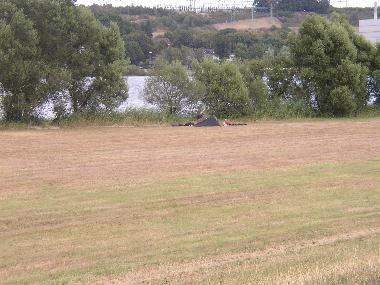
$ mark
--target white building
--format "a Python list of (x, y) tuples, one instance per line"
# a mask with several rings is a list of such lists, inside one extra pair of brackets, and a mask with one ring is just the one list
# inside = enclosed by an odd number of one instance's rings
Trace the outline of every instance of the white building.
[(368, 40), (375, 44), (375, 43), (380, 42), (380, 21), (378, 18), (377, 11), (378, 5), (377, 0), (374, 5), (374, 18), (372, 19), (360, 20), (359, 23), (359, 33), (363, 36)]

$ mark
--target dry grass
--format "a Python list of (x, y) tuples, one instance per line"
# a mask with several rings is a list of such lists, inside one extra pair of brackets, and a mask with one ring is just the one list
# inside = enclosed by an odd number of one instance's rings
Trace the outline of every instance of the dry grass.
[(380, 121), (369, 121), (350, 121), (262, 123), (245, 127), (206, 129), (184, 128), (92, 128), (65, 130), (9, 131), (0, 133), (0, 284), (306, 284), (380, 284), (380, 159)]
[(337, 121), (270, 123), (260, 123), (242, 127), (201, 129), (192, 128), (150, 127), (143, 128), (115, 127), (53, 130), (5, 131), (0, 133), (0, 170), (1, 192), (28, 191), (51, 185), (66, 186), (111, 185), (121, 185), (183, 175), (194, 175), (219, 171), (268, 169), (278, 167), (333, 161), (365, 160), (380, 154), (380, 120), (370, 121)]
[(245, 30), (268, 30), (274, 26), (278, 28), (282, 28), (282, 24), (280, 20), (276, 18), (264, 17), (260, 18), (258, 18), (253, 20), (250, 19), (246, 20), (234, 21), (236, 22), (222, 23), (215, 24), (212, 26), (218, 30), (228, 29)]
[(153, 38), (162, 37), (164, 36), (167, 31), (168, 33), (168, 30), (166, 29), (157, 29), (159, 30), (155, 30), (152, 34)]

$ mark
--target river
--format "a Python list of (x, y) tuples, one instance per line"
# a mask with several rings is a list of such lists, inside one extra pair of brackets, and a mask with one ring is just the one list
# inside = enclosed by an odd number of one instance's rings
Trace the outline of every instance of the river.
[(145, 82), (148, 77), (146, 76), (129, 76), (125, 78), (127, 80), (128, 86), (128, 99), (120, 105), (117, 109), (117, 111), (124, 111), (128, 108), (154, 108), (154, 106), (150, 104), (145, 101), (142, 95), (143, 87), (144, 89)]
[[(142, 93), (145, 83), (147, 76), (129, 76), (124, 78), (128, 84), (128, 99), (119, 106), (116, 111), (120, 112), (124, 112), (127, 108), (138, 108), (153, 109), (156, 107), (148, 103), (143, 99)], [(37, 107), (37, 112), (40, 117), (47, 119), (53, 119), (55, 116), (53, 110), (53, 104), (50, 102), (48, 102), (38, 108)]]

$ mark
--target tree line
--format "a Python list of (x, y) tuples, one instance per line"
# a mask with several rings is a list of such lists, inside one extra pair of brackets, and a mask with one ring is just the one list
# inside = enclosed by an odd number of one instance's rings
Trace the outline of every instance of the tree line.
[(299, 33), (290, 35), (287, 42), (288, 49), (276, 55), (268, 55), (263, 58), (244, 61), (227, 61), (220, 63), (209, 60), (193, 63), (191, 81), (179, 62), (169, 63), (161, 62), (157, 65), (153, 76), (148, 81), (144, 92), (146, 100), (159, 106), (164, 112), (181, 114), (204, 107), (208, 113), (221, 117), (260, 116), (282, 116), (280, 114), (298, 116), (324, 116), (337, 117), (355, 115), (367, 109), (370, 103), (380, 104), (380, 48), (373, 46), (353, 30), (344, 17), (334, 13), (330, 19), (315, 15), (307, 17), (300, 28)]
[[(92, 5), (90, 8), (93, 12), (95, 16), (103, 25), (107, 26), (112, 22), (118, 23), (125, 47), (125, 57), (129, 59), (132, 64), (138, 66), (145, 67), (150, 64), (151, 56), (164, 56), (168, 53), (167, 48), (171, 49), (170, 54), (179, 54), (183, 48), (189, 48), (194, 50), (209, 49), (214, 49), (217, 56), (223, 58), (233, 54), (242, 59), (255, 58), (261, 58), (267, 50), (278, 52), (285, 45), (285, 41), (290, 30), (286, 28), (278, 29), (274, 28), (268, 31), (262, 32), (246, 32), (230, 29), (226, 31), (220, 31), (210, 28), (211, 24), (229, 21), (231, 16), (228, 12), (219, 11), (213, 12), (206, 15), (189, 12), (179, 12), (164, 10), (168, 13), (160, 13), (156, 15), (160, 9), (140, 7), (136, 12), (137, 7), (119, 7)], [(238, 16), (244, 19), (251, 17), (251, 10), (238, 12)], [(153, 37), (153, 30), (162, 30), (163, 34)], [(264, 16), (261, 12), (259, 15)], [(142, 14), (144, 10), (146, 13)]]
[(273, 8), (285, 11), (298, 12), (312, 12), (320, 14), (326, 14), (329, 12), (330, 4), (330, 0), (296, 0), (298, 1), (290, 0), (254, 0), (253, 5), (258, 8), (269, 8), (272, 6)]
[(3, 0), (0, 4), (0, 80), (1, 108), (5, 119), (11, 121), (30, 120), (35, 114), (36, 108), (50, 100), (54, 106), (54, 110), (58, 117), (67, 115), (67, 106), (71, 106), (72, 112), (76, 113), (85, 112), (96, 112), (100, 110), (110, 110), (114, 108), (127, 97), (127, 87), (121, 76), (126, 65), (124, 57), (124, 45), (120, 35), (119, 28), (114, 22), (107, 27), (103, 26), (87, 8), (74, 6), (74, 1), (68, 0)]
[[(196, 34), (178, 30), (167, 32), (173, 45), (162, 49), (145, 87), (145, 96), (148, 101), (155, 104), (163, 111), (170, 114), (184, 114), (203, 109), (218, 116), (276, 116), (282, 113), (290, 113), (299, 116), (317, 115), (330, 116), (345, 116), (358, 114), (368, 107), (369, 102), (380, 104), (380, 49), (372, 45), (356, 33), (342, 16), (334, 14), (329, 18), (313, 15), (307, 17), (297, 33), (289, 33), (276, 29), (271, 31), (277, 38), (262, 33), (256, 34), (232, 30), (214, 31), (202, 31)], [(128, 97), (128, 90), (123, 75), (128, 67), (127, 57), (132, 60), (131, 52), (139, 53), (137, 46), (145, 46), (142, 52), (145, 57), (153, 48), (147, 44), (152, 30), (147, 23), (129, 24), (112, 15), (106, 17), (101, 12), (96, 18), (92, 11), (69, 0), (5, 0), (0, 3), (0, 111), (4, 119), (10, 121), (31, 120), (38, 115), (38, 108), (48, 102), (52, 104), (57, 120), (73, 114), (95, 114), (106, 111), (112, 111)], [(207, 59), (203, 51), (204, 46), (212, 47), (222, 58), (221, 62)], [(235, 60), (229, 61), (228, 57), (233, 52), (236, 56)]]
[[(125, 55), (133, 65), (145, 67), (150, 64), (151, 56), (165, 56), (167, 48), (174, 49), (171, 54), (180, 53), (179, 49), (184, 47), (194, 49), (214, 49), (217, 56), (224, 58), (232, 54), (242, 59), (261, 58), (267, 51), (277, 53), (284, 47), (287, 36), (291, 30), (285, 24), (283, 28), (274, 28), (266, 31), (254, 32), (244, 32), (231, 29), (226, 31), (220, 31), (210, 28), (210, 25), (217, 23), (224, 23), (232, 20), (247, 19), (251, 18), (251, 9), (245, 9), (233, 12), (219, 11), (214, 11), (207, 14), (187, 12), (179, 12), (157, 8), (149, 8), (136, 6), (116, 7), (109, 5), (92, 5), (90, 8), (101, 23), (107, 26), (111, 22), (115, 22), (119, 25), (121, 34), (125, 45)], [(285, 22), (292, 17), (292, 12), (311, 12), (327, 14), (331, 8), (328, 0), (255, 0), (254, 7), (269, 8), (271, 2), (275, 11)], [(255, 12), (255, 17), (269, 16), (269, 9), (260, 9)], [(153, 37), (153, 31), (164, 31), (163, 34)]]

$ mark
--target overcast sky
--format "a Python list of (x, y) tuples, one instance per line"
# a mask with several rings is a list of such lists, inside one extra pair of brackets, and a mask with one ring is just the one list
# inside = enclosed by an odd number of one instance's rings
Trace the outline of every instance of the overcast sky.
[[(77, 0), (78, 4), (90, 5), (94, 3), (97, 4), (111, 4), (115, 6), (136, 5), (148, 6), (167, 5), (186, 5), (190, 0)], [(348, 7), (373, 7), (375, 0), (347, 0)], [(346, 5), (345, 0), (331, 0), (331, 5), (338, 7), (345, 7)], [(222, 2), (223, 1), (211, 0), (196, 0), (196, 2), (201, 3), (205, 3), (206, 6), (212, 3)], [(240, 1), (236, 0), (226, 0), (226, 2), (237, 3), (248, 2), (250, 1), (244, 0)]]

